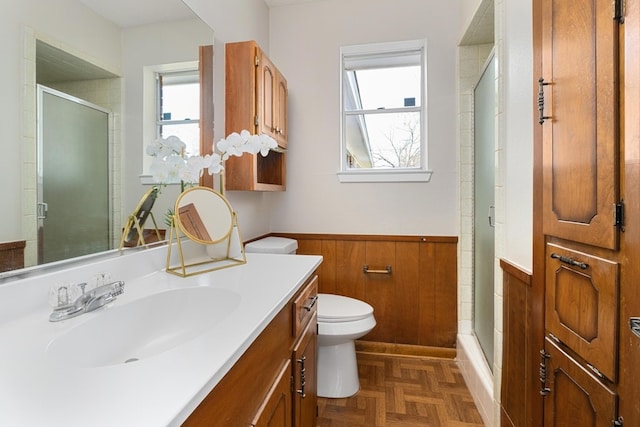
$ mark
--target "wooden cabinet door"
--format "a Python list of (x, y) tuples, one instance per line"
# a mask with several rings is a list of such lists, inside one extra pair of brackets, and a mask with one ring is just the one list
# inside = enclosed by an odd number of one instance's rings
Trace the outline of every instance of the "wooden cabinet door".
[(612, 15), (611, 0), (544, 0), (542, 10), (542, 73), (540, 115), (547, 117), (543, 122), (543, 229), (545, 234), (615, 250), (618, 244), (618, 232), (614, 224), (615, 205), (618, 201), (618, 67), (617, 63), (618, 25)]
[(554, 343), (547, 339), (545, 344), (548, 357), (546, 364), (546, 384), (550, 393), (545, 397), (544, 410), (544, 426), (551, 427), (581, 426), (604, 427), (610, 427), (615, 418), (616, 402), (616, 395), (584, 368), (576, 363), (562, 350)]
[(294, 427), (313, 427), (316, 425), (317, 407), (317, 326), (316, 316), (314, 315), (293, 351), (294, 389), (294, 396), (293, 400), (294, 408)]
[(266, 133), (275, 139), (277, 137), (276, 128), (276, 121), (275, 100), (274, 96), (276, 89), (278, 72), (273, 64), (266, 55), (264, 55), (261, 49), (257, 48), (257, 75), (257, 116), (257, 129), (258, 133)]
[(618, 286), (618, 264), (607, 260), (551, 244), (547, 244), (546, 297), (546, 329), (611, 380), (615, 380), (617, 376)]
[(290, 385), (291, 383), (291, 361), (287, 359), (285, 363), (278, 373), (271, 388), (260, 407), (251, 424), (253, 427), (292, 427), (292, 401)]
[(287, 129), (288, 127), (287, 119), (288, 109), (288, 89), (287, 82), (283, 75), (278, 71), (274, 96), (275, 100), (275, 108), (276, 140), (281, 148), (287, 148), (288, 133)]

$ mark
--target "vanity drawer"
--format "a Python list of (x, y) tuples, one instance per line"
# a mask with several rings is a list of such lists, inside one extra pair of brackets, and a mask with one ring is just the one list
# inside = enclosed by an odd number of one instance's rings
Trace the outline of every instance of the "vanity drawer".
[(293, 328), (292, 332), (293, 336), (298, 336), (302, 331), (317, 310), (318, 286), (318, 276), (316, 275), (303, 288), (293, 302)]
[(619, 268), (618, 263), (592, 255), (549, 243), (547, 247), (546, 268), (546, 329), (609, 379), (616, 381)]

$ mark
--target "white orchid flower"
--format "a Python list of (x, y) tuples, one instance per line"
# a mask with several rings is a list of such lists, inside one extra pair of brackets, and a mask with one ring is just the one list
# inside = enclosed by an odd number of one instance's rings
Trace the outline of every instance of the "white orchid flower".
[[(276, 141), (271, 137), (265, 134), (253, 135), (247, 130), (243, 130), (239, 133), (234, 132), (214, 145), (214, 153), (203, 156), (185, 156), (186, 144), (176, 136), (172, 136), (155, 140), (146, 147), (146, 153), (154, 158), (149, 172), (160, 182), (171, 183), (179, 181), (190, 184), (197, 183), (205, 168), (210, 175), (219, 174), (224, 168), (224, 161), (231, 156), (241, 156), (245, 153), (255, 154), (259, 153), (263, 156), (267, 156), (270, 150), (277, 147)], [(215, 152), (216, 146), (221, 155)]]
[(207, 165), (209, 175), (219, 174), (224, 168), (222, 164), (222, 160), (221, 156), (217, 153), (213, 153), (213, 154), (205, 156), (205, 160)]
[(248, 134), (248, 131), (242, 131), (242, 135), (235, 132), (231, 133), (226, 139), (223, 139), (218, 142), (218, 150), (223, 153), (223, 160), (226, 160), (230, 156), (242, 156), (244, 152), (244, 144), (246, 139), (243, 139), (245, 132)]
[(172, 135), (163, 140), (163, 145), (164, 145), (171, 150), (178, 154), (182, 154), (186, 148), (186, 144), (179, 138), (176, 136)]
[(274, 138), (266, 134), (261, 134), (260, 136), (259, 134), (260, 146), (260, 152), (263, 157), (267, 156), (270, 150), (277, 148), (278, 145)]

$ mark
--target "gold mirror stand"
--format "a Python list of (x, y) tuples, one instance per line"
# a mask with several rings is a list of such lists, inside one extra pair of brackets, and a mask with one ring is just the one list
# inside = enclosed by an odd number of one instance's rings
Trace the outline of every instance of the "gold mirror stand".
[(131, 240), (130, 234), (133, 228), (137, 232), (138, 238), (135, 246), (145, 245), (146, 243), (144, 239), (143, 227), (148, 215), (149, 217), (150, 215), (158, 241), (162, 240), (155, 218), (151, 210), (157, 197), (159, 191), (158, 187), (153, 186), (142, 197), (135, 209), (128, 218), (127, 223), (122, 234), (119, 248), (121, 251), (125, 244)]
[[(246, 263), (246, 257), (239, 230), (237, 216), (223, 196), (212, 189), (196, 187), (186, 191), (199, 191), (205, 194), (209, 192), (216, 202), (220, 202), (225, 210), (225, 218), (229, 212), (231, 221), (229, 230), (209, 241), (198, 238), (190, 228), (191, 222), (180, 220), (181, 202), (184, 197), (185, 193), (178, 198), (174, 212), (170, 219), (171, 223), (168, 245), (166, 272), (183, 277), (209, 272)], [(172, 249), (174, 245), (174, 240), (177, 248), (177, 264), (172, 266)], [(216, 220), (215, 215), (204, 215), (205, 223)], [(183, 246), (186, 237), (194, 245), (185, 250)], [(198, 210), (196, 207), (189, 205), (193, 209)], [(201, 210), (200, 213), (204, 214), (206, 212)], [(188, 211), (193, 214), (192, 210)], [(192, 219), (188, 216), (184, 217)]]

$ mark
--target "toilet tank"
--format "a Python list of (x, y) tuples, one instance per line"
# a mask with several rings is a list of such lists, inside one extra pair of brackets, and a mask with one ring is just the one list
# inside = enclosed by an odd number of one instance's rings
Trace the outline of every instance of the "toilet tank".
[(252, 253), (264, 253), (287, 254), (295, 254), (298, 246), (296, 240), (288, 238), (271, 236), (245, 244), (245, 252)]

